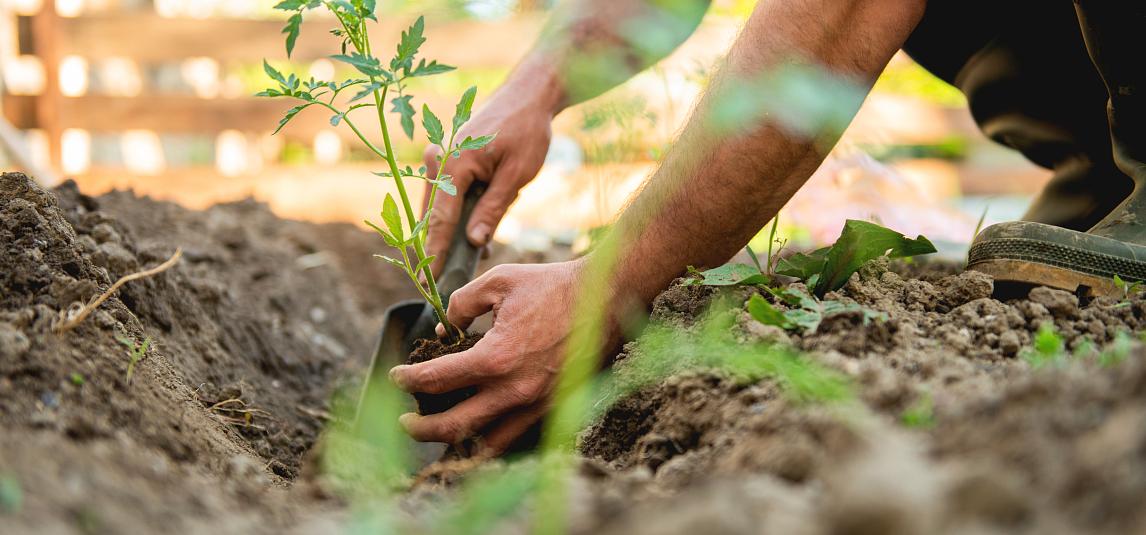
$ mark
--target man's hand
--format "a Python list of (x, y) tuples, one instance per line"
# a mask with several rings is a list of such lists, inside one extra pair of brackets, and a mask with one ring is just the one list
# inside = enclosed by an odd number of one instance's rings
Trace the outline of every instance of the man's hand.
[(561, 368), (571, 327), (570, 315), (585, 262), (581, 259), (562, 263), (538, 265), (502, 265), (494, 268), (452, 295), (447, 313), (450, 322), (464, 330), (477, 316), (493, 311), (494, 325), (472, 349), (417, 364), (397, 366), (390, 371), (390, 378), (406, 392), (443, 393), (469, 386), (478, 386), (478, 393), (446, 412), (427, 416), (406, 413), (399, 420), (410, 435), (417, 440), (457, 444), (480, 433), (484, 454), (497, 455), (501, 453), (545, 414)]
[[(509, 86), (499, 91), (460, 131), (457, 137), (459, 142), (467, 135), (475, 136), (497, 133), (496, 139), (483, 150), (463, 152), (461, 157), (447, 161), (445, 173), (451, 175), (458, 191), (456, 196), (438, 195), (428, 228), (427, 254), (437, 256), (432, 270), (438, 273), (447, 256), (450, 241), (455, 231), (465, 232), (470, 242), (477, 247), (485, 246), (521, 188), (534, 178), (541, 168), (550, 144), (552, 111), (544, 102), (523, 97)], [(463, 197), (474, 180), (489, 182), (489, 187), (477, 204), (466, 229), (457, 229)], [(424, 157), (428, 176), (436, 176), (441, 151), (434, 145), (427, 149)]]

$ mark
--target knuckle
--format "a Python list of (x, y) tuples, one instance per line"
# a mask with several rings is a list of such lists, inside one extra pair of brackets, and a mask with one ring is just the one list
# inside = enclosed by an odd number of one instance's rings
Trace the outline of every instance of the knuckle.
[(541, 386), (535, 383), (522, 381), (516, 381), (509, 383), (506, 387), (506, 396), (511, 403), (516, 406), (521, 406), (530, 405), (538, 401), (541, 397)]
[(488, 360), (486, 364), (486, 372), (490, 375), (496, 377), (506, 376), (513, 372), (516, 368), (516, 362), (513, 358), (505, 356), (502, 354)]
[(442, 419), (438, 424), (437, 428), (434, 430), (435, 438), (443, 439), (449, 442), (457, 442), (465, 439), (469, 434), (467, 426), (455, 417), (448, 417)]
[(442, 382), (440, 373), (433, 366), (422, 366), (416, 372), (414, 376), (414, 383), (418, 390), (428, 393), (439, 393)]

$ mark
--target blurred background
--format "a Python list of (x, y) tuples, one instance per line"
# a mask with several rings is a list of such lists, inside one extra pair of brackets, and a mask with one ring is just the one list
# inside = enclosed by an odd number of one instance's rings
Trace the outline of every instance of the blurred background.
[[(291, 102), (251, 96), (269, 85), (261, 66), (264, 57), (283, 71), (326, 80), (350, 74), (326, 58), (339, 44), (328, 32), (336, 23), (310, 12), (291, 62), (285, 61), (281, 13), (272, 9), (277, 0), (0, 0), (0, 135), (0, 168), (26, 170), (48, 185), (70, 177), (88, 194), (121, 188), (195, 208), (251, 196), (269, 204), (278, 215), (294, 219), (356, 222), (377, 213), (390, 181), (370, 174), (381, 166), (345, 129), (333, 128), (323, 110), (306, 110), (278, 135), (270, 135)], [(846, 218), (871, 219), (908, 234), (924, 234), (954, 250), (970, 239), (982, 214), (988, 222), (1017, 218), (1050, 174), (983, 137), (972, 123), (962, 95), (900, 54), (895, 58), (832, 156), (781, 214), (781, 233), (795, 245), (809, 246), (833, 240)], [(598, 99), (563, 112), (556, 121), (554, 142), (539, 178), (524, 190), (495, 237), (529, 251), (583, 243), (591, 230), (607, 223), (655, 167), (702, 91), (715, 61), (723, 55), (755, 2), (744, 0), (716, 0), (698, 31), (667, 60)], [(432, 0), (421, 2), (380, 2), (376, 42), (392, 46), (403, 28), (424, 13), (428, 40), (421, 56), (459, 67), (457, 71), (419, 81), (410, 91), (443, 115), (470, 84), (478, 86), (478, 103), (496, 87), (539, 34), (552, 0)], [(403, 139), (395, 149), (416, 168), (424, 145)]]

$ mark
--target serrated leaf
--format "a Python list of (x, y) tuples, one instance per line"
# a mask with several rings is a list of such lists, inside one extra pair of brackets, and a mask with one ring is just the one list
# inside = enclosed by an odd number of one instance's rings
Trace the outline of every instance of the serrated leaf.
[(277, 82), (282, 86), (287, 86), (287, 82), (283, 75), (279, 71), (275, 69), (264, 59), (264, 72), (273, 80)]
[(769, 278), (753, 266), (745, 264), (727, 264), (699, 273), (702, 278), (698, 280), (694, 279), (687, 284), (706, 286), (724, 286), (766, 284), (769, 282)]
[(272, 97), (270, 98), (286, 96), (282, 92), (276, 89), (272, 89), (268, 88), (255, 94), (254, 96), (259, 97)]
[(474, 138), (468, 136), (458, 144), (457, 148), (462, 151), (471, 150), (477, 150), (483, 148), (493, 141), (496, 135), (487, 135)]
[(452, 182), (452, 178), (447, 176), (432, 182), (443, 192), (451, 196), (457, 196), (457, 186)]
[(281, 33), (287, 34), (286, 41), (286, 49), (288, 58), (290, 58), (298, 38), (300, 34), (302, 21), (302, 13), (300, 12), (289, 17), (286, 25)]
[(832, 246), (827, 255), (824, 267), (815, 286), (815, 294), (821, 297), (829, 291), (837, 290), (846, 283), (849, 277), (868, 261), (885, 255), (894, 258), (915, 256), (937, 252), (934, 245), (923, 236), (910, 239), (897, 232), (872, 223), (855, 220), (847, 220), (840, 236)]
[(440, 64), (435, 60), (427, 63), (425, 59), (422, 59), (417, 66), (412, 69), (407, 76), (416, 77), (430, 76), (444, 73), (452, 71), (456, 69), (456, 67), (444, 64)]
[(278, 126), (272, 135), (276, 134), (292, 120), (298, 113), (314, 104), (312, 101), (304, 104), (291, 108), (280, 121)]
[(413, 60), (420, 47), (427, 39), (423, 36), (424, 28), (424, 17), (420, 16), (407, 30), (402, 32), (396, 55), (391, 61), (390, 66), (392, 70), (397, 71), (401, 69), (409, 70), (412, 65)]
[(400, 260), (395, 259), (384, 255), (375, 254), (374, 257), (381, 259), (404, 270), (406, 269), (405, 263)]
[(360, 11), (360, 15), (365, 18), (373, 20), (377, 20), (375, 15), (376, 7), (376, 0), (361, 0)]
[(382, 211), (381, 216), (391, 234), (400, 242), (404, 242), (404, 235), (402, 222), (398, 207), (395, 201), (391, 195), (387, 194), (385, 198)]
[(753, 294), (747, 302), (747, 309), (752, 318), (766, 325), (770, 325), (786, 329), (790, 329), (795, 326), (785, 315), (774, 307), (758, 294)]
[(423, 104), (423, 110), (422, 123), (427, 133), (428, 140), (435, 145), (441, 145), (444, 137), (443, 126), (439, 119), (433, 114), (428, 105)]
[(370, 95), (375, 91), (382, 88), (383, 84), (377, 82), (373, 82), (367, 84), (347, 102), (352, 103), (362, 99)]
[(416, 112), (410, 103), (413, 95), (406, 95), (394, 98), (391, 102), (393, 106), (392, 111), (400, 114), (400, 123), (408, 138), (413, 139), (414, 125), (413, 118)]
[(456, 106), (455, 116), (452, 121), (453, 131), (456, 132), (470, 119), (475, 98), (476, 98), (476, 86), (470, 86), (463, 94)]
[(384, 76), (386, 73), (377, 57), (367, 56), (354, 51), (351, 55), (341, 54), (331, 56), (331, 59), (345, 63), (354, 67), (360, 72), (368, 76), (375, 77)]

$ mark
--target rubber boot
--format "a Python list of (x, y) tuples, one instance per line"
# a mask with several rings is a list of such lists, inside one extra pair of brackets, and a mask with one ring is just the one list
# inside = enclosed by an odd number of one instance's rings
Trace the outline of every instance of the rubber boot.
[(1088, 51), (1106, 86), (1109, 97), (1108, 112), (1114, 162), (1120, 171), (1133, 180), (1134, 186), (1129, 196), (1108, 215), (1085, 233), (1034, 222), (1011, 222), (988, 227), (975, 240), (970, 251), (969, 268), (989, 273), (998, 280), (1050, 286), (1089, 295), (1117, 295), (1124, 290), (1114, 283), (1116, 275), (1125, 281), (1146, 281), (1146, 163), (1146, 103), (1138, 92), (1146, 90), (1146, 70), (1135, 57), (1146, 43), (1146, 4), (1106, 0), (1075, 0), (1075, 7)]

